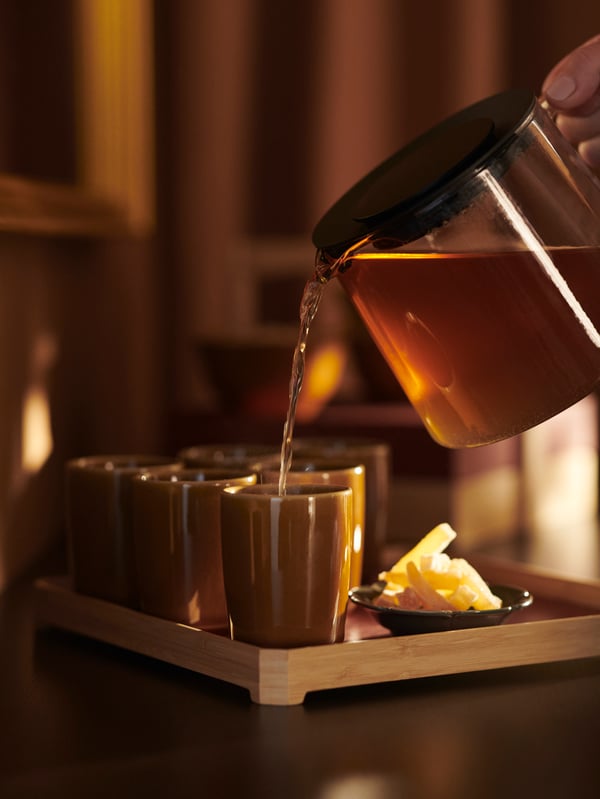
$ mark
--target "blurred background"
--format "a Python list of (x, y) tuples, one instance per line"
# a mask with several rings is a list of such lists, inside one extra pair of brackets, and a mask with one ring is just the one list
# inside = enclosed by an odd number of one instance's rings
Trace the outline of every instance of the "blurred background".
[[(0, 590), (62, 538), (63, 462), (69, 457), (100, 452), (166, 452), (210, 440), (280, 440), (301, 291), (314, 266), (311, 230), (322, 213), (364, 173), (439, 119), (486, 95), (519, 85), (538, 91), (547, 72), (568, 51), (600, 31), (600, 4), (591, 0), (218, 0), (0, 0), (0, 545)], [(303, 400), (300, 422), (307, 431), (366, 433), (389, 441), (393, 448), (395, 485), (390, 536), (423, 533), (423, 526), (449, 517), (474, 544), (528, 538), (543, 562), (548, 542), (535, 546), (541, 534), (560, 541), (569, 522), (578, 555), (559, 556), (561, 568), (580, 572), (597, 568), (597, 411), (594, 397), (541, 431), (480, 453), (449, 453), (434, 445), (414, 419), (336, 286), (329, 286), (314, 331), (315, 377)]]

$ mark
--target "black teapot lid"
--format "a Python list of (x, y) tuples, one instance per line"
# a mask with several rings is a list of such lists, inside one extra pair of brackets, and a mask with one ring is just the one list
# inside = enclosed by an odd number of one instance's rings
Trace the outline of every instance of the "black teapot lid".
[[(354, 243), (379, 230), (388, 231), (395, 239), (405, 242), (415, 240), (450, 217), (448, 207), (444, 208), (444, 199), (459, 192), (461, 186), (477, 170), (485, 167), (503, 151), (530, 117), (535, 103), (535, 96), (530, 90), (514, 89), (485, 99), (458, 112), (420, 136), (375, 168), (340, 198), (319, 221), (313, 232), (313, 244), (333, 257), (339, 257)], [(422, 210), (437, 209), (433, 215)]]

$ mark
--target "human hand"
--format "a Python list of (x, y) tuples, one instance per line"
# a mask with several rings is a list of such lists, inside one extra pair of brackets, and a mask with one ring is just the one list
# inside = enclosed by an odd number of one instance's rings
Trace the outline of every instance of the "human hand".
[(542, 95), (556, 114), (556, 124), (568, 140), (577, 147), (582, 158), (595, 170), (600, 170), (600, 35), (597, 35), (577, 48), (560, 61), (549, 73), (542, 86)]

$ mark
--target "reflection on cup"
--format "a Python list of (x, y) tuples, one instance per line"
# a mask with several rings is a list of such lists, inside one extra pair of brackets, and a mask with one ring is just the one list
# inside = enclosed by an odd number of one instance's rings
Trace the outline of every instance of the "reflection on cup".
[(249, 486), (256, 483), (256, 475), (232, 469), (210, 469), (184, 468), (177, 471), (153, 469), (138, 475), (134, 481), (134, 534), (140, 607), (145, 613), (178, 622), (210, 629), (227, 628), (227, 613), (224, 588), (221, 549), (220, 509), (221, 493), (227, 486)]
[(225, 489), (222, 496), (221, 518), (224, 578), (231, 638), (265, 647), (293, 647), (333, 643), (343, 640), (349, 587), (352, 506), (351, 489), (321, 485), (291, 485), (284, 496), (278, 495), (278, 483), (264, 484), (251, 487)]
[(132, 607), (138, 607), (132, 527), (133, 523), (132, 483), (134, 477), (146, 468), (158, 465), (171, 469), (181, 466), (166, 456), (122, 455), (84, 457), (68, 461), (66, 465), (66, 526), (70, 573), (75, 591)]
[[(365, 521), (365, 467), (361, 464), (339, 461), (324, 457), (316, 457), (309, 459), (294, 459), (286, 479), (286, 485), (313, 483), (350, 488), (352, 492), (352, 533), (350, 583), (350, 588), (361, 585), (363, 568), (363, 552)], [(280, 472), (267, 469), (262, 472), (264, 482), (278, 482)]]
[(329, 458), (344, 462), (364, 464), (366, 500), (362, 582), (369, 582), (376, 579), (382, 567), (381, 556), (387, 532), (390, 473), (391, 467), (391, 447), (386, 443), (375, 439), (356, 437), (333, 437), (295, 437), (293, 441), (294, 459), (304, 459), (314, 457)]

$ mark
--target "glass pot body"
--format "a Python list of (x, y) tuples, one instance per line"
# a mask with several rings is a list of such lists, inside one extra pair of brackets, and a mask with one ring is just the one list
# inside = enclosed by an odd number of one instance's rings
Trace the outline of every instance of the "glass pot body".
[(336, 273), (369, 331), (435, 441), (452, 448), (483, 445), (517, 434), (560, 412), (592, 391), (600, 375), (600, 183), (562, 136), (545, 110), (537, 102), (530, 118), (509, 145), (492, 162), (474, 171), (455, 193), (450, 192), (422, 215), (440, 219), (440, 201), (445, 221), (407, 244), (394, 238), (394, 225), (384, 226), (347, 252)]

